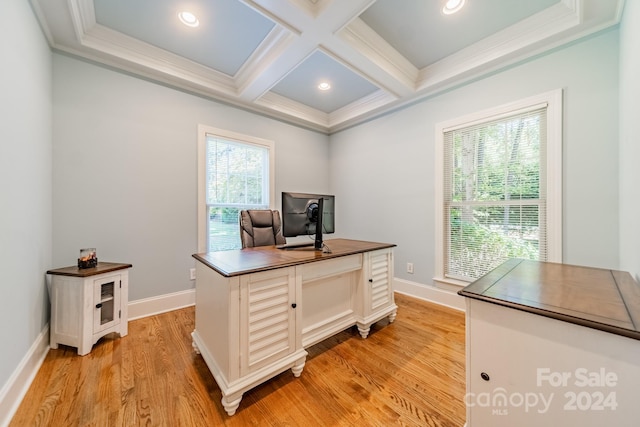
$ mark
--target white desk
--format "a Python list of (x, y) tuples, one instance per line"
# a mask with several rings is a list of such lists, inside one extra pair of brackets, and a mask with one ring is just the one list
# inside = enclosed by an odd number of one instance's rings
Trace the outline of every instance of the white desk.
[(325, 240), (332, 253), (325, 253), (308, 248), (284, 250), (271, 246), (193, 255), (196, 261), (196, 327), (192, 334), (194, 347), (202, 356), (222, 391), (222, 403), (229, 416), (236, 412), (244, 392), (290, 368), (295, 376), (300, 376), (307, 356), (306, 348), (355, 324), (363, 338), (367, 337), (372, 324), (387, 316), (392, 323), (397, 311), (392, 288), (393, 274), (393, 244), (388, 244), (340, 239)]

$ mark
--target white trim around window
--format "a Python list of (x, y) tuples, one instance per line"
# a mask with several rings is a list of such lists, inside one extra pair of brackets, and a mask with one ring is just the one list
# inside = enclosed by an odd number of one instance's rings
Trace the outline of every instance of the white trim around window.
[(506, 116), (538, 106), (547, 105), (547, 147), (545, 171), (547, 202), (546, 216), (547, 222), (547, 261), (556, 262), (562, 262), (562, 121), (563, 114), (562, 97), (562, 88), (518, 101), (436, 124), (435, 135), (435, 250), (435, 271), (434, 284), (446, 286), (451, 285), (458, 287), (465, 286), (469, 283), (445, 277), (445, 228), (443, 207), (444, 203), (444, 133), (457, 128), (465, 127)]
[(275, 201), (275, 144), (273, 141), (242, 134), (205, 125), (199, 123), (198, 127), (197, 166), (197, 190), (198, 194), (197, 201), (197, 234), (198, 253), (202, 253), (207, 251), (207, 212), (206, 189), (206, 167), (205, 163), (206, 155), (206, 144), (207, 136), (214, 136), (224, 139), (248, 144), (252, 144), (267, 148), (269, 152), (269, 187), (268, 191), (269, 203), (270, 208), (273, 209)]

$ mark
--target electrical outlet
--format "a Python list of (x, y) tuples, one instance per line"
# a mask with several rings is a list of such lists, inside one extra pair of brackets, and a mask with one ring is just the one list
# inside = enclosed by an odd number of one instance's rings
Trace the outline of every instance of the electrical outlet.
[(190, 271), (190, 280), (195, 280), (196, 278), (196, 270), (195, 268), (191, 268)]
[(408, 264), (407, 262), (407, 273), (413, 274), (414, 272), (414, 268), (413, 263), (409, 262)]

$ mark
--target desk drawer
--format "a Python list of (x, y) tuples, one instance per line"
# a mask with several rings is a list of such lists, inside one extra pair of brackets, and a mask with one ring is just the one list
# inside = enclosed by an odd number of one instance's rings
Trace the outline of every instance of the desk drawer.
[(316, 280), (330, 276), (334, 276), (345, 273), (362, 269), (362, 254), (356, 254), (343, 257), (306, 264), (296, 267), (298, 269), (297, 273), (301, 274), (303, 283)]

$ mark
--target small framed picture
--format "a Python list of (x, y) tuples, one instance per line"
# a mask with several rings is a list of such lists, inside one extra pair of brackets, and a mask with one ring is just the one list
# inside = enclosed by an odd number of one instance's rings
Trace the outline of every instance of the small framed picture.
[(92, 268), (97, 267), (98, 261), (96, 252), (96, 248), (85, 248), (80, 250), (80, 256), (78, 259), (78, 268), (81, 269)]

